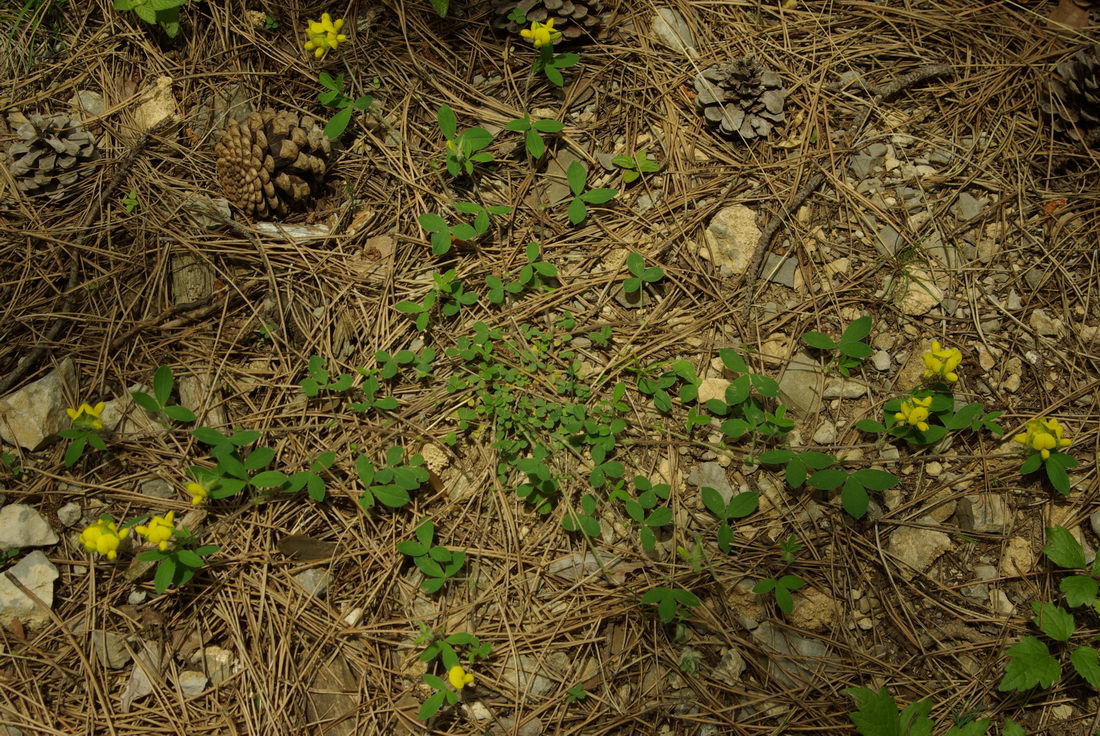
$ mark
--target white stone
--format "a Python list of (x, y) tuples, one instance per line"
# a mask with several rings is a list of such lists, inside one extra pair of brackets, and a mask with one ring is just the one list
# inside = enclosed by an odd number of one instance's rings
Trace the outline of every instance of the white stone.
[(920, 316), (926, 314), (943, 300), (944, 292), (927, 270), (915, 267), (911, 267), (904, 276), (903, 290), (899, 290), (901, 295), (897, 300), (897, 306), (905, 314), (913, 316)]
[(85, 117), (99, 117), (104, 115), (106, 110), (106, 106), (102, 96), (96, 92), (88, 90), (78, 90), (69, 101), (70, 106), (76, 116)]
[(74, 502), (69, 502), (58, 509), (57, 514), (58, 518), (64, 526), (71, 527), (80, 522), (82, 515), (82, 511), (80, 506)]
[[(35, 601), (28, 597), (8, 579), (6, 575), (0, 573), (0, 626), (10, 627), (14, 619), (18, 618), (23, 625), (29, 628), (39, 628), (50, 622), (49, 611), (41, 608)], [(58, 570), (41, 551), (34, 550), (7, 571), (17, 579), (36, 596), (48, 608), (52, 607), (53, 599), (54, 581), (60, 576)]]
[(1006, 578), (1026, 576), (1031, 572), (1035, 561), (1035, 556), (1031, 548), (1030, 542), (1024, 537), (1017, 536), (1010, 538), (1006, 543), (1000, 561), (1000, 575)]
[(537, 658), (526, 655), (510, 655), (503, 663), (500, 673), (501, 680), (521, 696), (536, 697), (546, 694), (555, 687), (553, 682), (544, 675)]
[(651, 28), (656, 38), (663, 44), (674, 51), (690, 56), (694, 56), (695, 48), (695, 41), (690, 28), (681, 14), (675, 9), (663, 7), (657, 9), (651, 20)]
[(724, 208), (715, 214), (705, 232), (706, 246), (699, 249), (699, 255), (708, 260), (712, 258), (724, 276), (738, 276), (746, 273), (755, 252), (761, 233), (755, 222), (757, 213), (743, 205), (732, 205)]
[(735, 648), (729, 648), (724, 650), (718, 662), (713, 671), (713, 677), (719, 681), (733, 685), (739, 682), (742, 674), (746, 668), (746, 664), (740, 652)]
[(201, 672), (193, 670), (186, 670), (179, 673), (178, 682), (181, 691), (185, 697), (194, 697), (201, 694), (205, 689), (210, 680)]
[(872, 363), (874, 368), (879, 371), (886, 371), (890, 369), (892, 365), (892, 360), (890, 354), (884, 350), (879, 350), (872, 356)]
[(867, 391), (867, 386), (857, 381), (835, 378), (828, 381), (825, 386), (823, 393), (823, 398), (835, 398), (852, 399), (861, 397), (865, 395)]
[(27, 547), (52, 546), (58, 542), (58, 537), (45, 518), (35, 509), (24, 504), (10, 504), (0, 509), (0, 549), (21, 549)]
[(33, 451), (40, 449), (60, 431), (72, 425), (66, 410), (70, 406), (68, 397), (76, 396), (76, 375), (72, 358), (65, 358), (58, 367), (39, 379), (0, 399), (0, 439), (9, 444)]
[(1055, 337), (1064, 333), (1064, 324), (1062, 320), (1049, 316), (1044, 309), (1035, 309), (1031, 314), (1029, 318), (1029, 324), (1039, 335)]
[(90, 637), (93, 649), (100, 663), (108, 669), (121, 669), (132, 659), (127, 646), (126, 637), (116, 632), (106, 631), (92, 631)]
[(830, 422), (824, 422), (816, 430), (812, 438), (815, 443), (821, 445), (826, 445), (830, 444), (836, 440), (837, 434), (836, 427)]
[(698, 390), (698, 403), (702, 404), (711, 399), (716, 399), (724, 402), (725, 398), (725, 393), (731, 382), (723, 378), (709, 378), (701, 380)]
[(309, 594), (319, 597), (324, 597), (328, 589), (331, 582), (331, 575), (327, 570), (320, 568), (310, 568), (292, 576), (296, 583)]
[[(904, 563), (898, 566), (898, 571), (904, 578), (909, 579), (918, 571), (924, 573), (943, 554), (954, 546), (948, 534), (931, 529), (911, 527), (901, 527), (894, 531), (889, 538), (888, 551)], [(930, 517), (924, 517), (918, 522), (935, 526), (935, 520)]]
[(999, 589), (991, 589), (989, 593), (990, 606), (994, 613), (1004, 616), (1011, 616), (1015, 612), (1015, 608), (1004, 591)]
[(231, 651), (218, 646), (208, 646), (194, 654), (191, 658), (192, 664), (201, 665), (201, 669), (209, 678), (212, 685), (217, 685), (230, 677), (239, 669), (239, 665)]
[(824, 378), (820, 364), (806, 353), (801, 351), (792, 357), (779, 381), (782, 398), (794, 411), (804, 417), (812, 416), (820, 410)]
[(959, 500), (956, 513), (959, 525), (962, 529), (982, 533), (1004, 533), (1011, 522), (1010, 510), (1003, 495), (990, 493), (965, 496)]
[(134, 113), (134, 122), (137, 128), (142, 131), (151, 131), (163, 123), (177, 121), (181, 118), (172, 89), (173, 80), (169, 76), (159, 76), (152, 88), (146, 91), (142, 102)]

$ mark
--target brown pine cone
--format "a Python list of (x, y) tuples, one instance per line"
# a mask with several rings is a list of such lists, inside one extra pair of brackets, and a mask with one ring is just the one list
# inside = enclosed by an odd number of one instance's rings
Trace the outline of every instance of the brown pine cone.
[(332, 145), (318, 125), (291, 112), (268, 110), (252, 114), (242, 123), (230, 122), (216, 146), (218, 180), (227, 198), (241, 211), (254, 216), (286, 215), (290, 210), (303, 205), (321, 190)]
[(513, 33), (517, 32), (522, 28), (507, 16), (517, 7), (525, 13), (528, 27), (533, 20), (543, 24), (550, 18), (554, 19), (554, 29), (561, 32), (565, 40), (573, 40), (585, 34), (593, 35), (606, 20), (609, 14), (602, 0), (494, 0), (494, 27)]
[(15, 130), (19, 139), (8, 147), (9, 168), (19, 188), (29, 196), (45, 196), (53, 200), (60, 200), (74, 193), (73, 185), (78, 181), (83, 163), (93, 160), (99, 156), (93, 136), (75, 120), (66, 115), (45, 116), (32, 114)]
[(753, 57), (749, 56), (726, 65), (714, 65), (697, 75), (693, 83), (697, 93), (696, 104), (710, 124), (729, 136), (738, 136), (745, 141), (769, 135), (774, 124), (784, 121), (783, 109), (787, 92), (783, 87), (781, 79), (777, 73), (765, 70)]
[(1072, 58), (1057, 64), (1054, 68), (1054, 75), (1048, 82), (1050, 98), (1040, 101), (1041, 108), (1050, 115), (1055, 130), (1066, 134), (1070, 137), (1089, 145), (1100, 139), (1100, 44), (1076, 53)]

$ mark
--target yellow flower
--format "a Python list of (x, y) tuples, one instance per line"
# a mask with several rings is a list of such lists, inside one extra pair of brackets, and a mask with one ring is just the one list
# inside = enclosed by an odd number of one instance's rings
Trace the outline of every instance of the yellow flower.
[(522, 37), (530, 40), (535, 48), (539, 48), (546, 45), (554, 43), (561, 38), (562, 34), (553, 28), (554, 23), (554, 19), (550, 18), (544, 23), (540, 23), (536, 21), (532, 21), (530, 29), (524, 29), (519, 32)]
[(162, 551), (166, 551), (168, 546), (168, 540), (172, 538), (174, 530), (174, 510), (162, 517), (154, 515), (147, 525), (139, 525), (134, 527), (137, 533), (145, 537), (149, 543), (156, 545)]
[(1040, 418), (1029, 421), (1026, 427), (1026, 432), (1015, 436), (1014, 440), (1040, 453), (1041, 457), (1044, 461), (1050, 457), (1051, 451), (1066, 447), (1072, 443), (1071, 439), (1063, 437), (1063, 428), (1056, 418)]
[(347, 41), (347, 36), (339, 32), (344, 23), (343, 19), (333, 21), (329, 13), (323, 13), (319, 21), (308, 21), (308, 32), (309, 38), (304, 45), (305, 50), (313, 51), (316, 58), (321, 59), (329, 49), (336, 50), (339, 44)]
[(901, 424), (907, 424), (915, 427), (921, 431), (925, 431), (930, 427), (926, 420), (930, 414), (929, 408), (933, 398), (929, 396), (922, 399), (914, 398), (908, 399), (903, 402), (899, 410), (895, 415), (895, 419)]
[(933, 341), (931, 345), (931, 350), (923, 354), (922, 358), (926, 368), (923, 374), (924, 379), (939, 378), (951, 383), (958, 381), (958, 375), (954, 371), (962, 361), (962, 355), (960, 350), (956, 348), (945, 349), (941, 347), (940, 343)]
[(185, 485), (186, 490), (192, 497), (191, 503), (194, 505), (199, 505), (205, 502), (209, 497), (209, 489), (205, 486), (196, 482), (190, 482)]
[(456, 665), (448, 670), (448, 679), (453, 688), (459, 691), (468, 686), (474, 686), (474, 674), (466, 673), (461, 665)]
[(100, 416), (105, 406), (105, 402), (100, 401), (94, 407), (85, 402), (81, 404), (78, 409), (67, 408), (66, 411), (71, 420), (74, 427), (83, 428), (87, 428), (98, 431), (103, 429), (103, 423)]
[(115, 522), (100, 519), (83, 530), (80, 535), (80, 541), (88, 551), (95, 552), (106, 556), (110, 560), (116, 559), (118, 549), (122, 540), (129, 535), (130, 529), (118, 530)]

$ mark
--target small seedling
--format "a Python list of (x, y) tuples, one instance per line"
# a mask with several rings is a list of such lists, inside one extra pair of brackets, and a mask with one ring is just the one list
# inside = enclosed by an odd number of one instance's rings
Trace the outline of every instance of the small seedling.
[(646, 592), (641, 598), (641, 604), (657, 605), (657, 612), (661, 621), (666, 624), (681, 620), (690, 614), (691, 610), (700, 604), (699, 598), (689, 591), (677, 588), (656, 587)]
[(475, 163), (485, 163), (493, 161), (493, 155), (480, 151), (492, 142), (493, 137), (486, 129), (476, 126), (457, 134), (457, 119), (452, 109), (445, 104), (440, 106), (437, 112), (437, 122), (446, 142), (446, 167), (451, 176), (472, 175)]
[(588, 695), (582, 683), (577, 683), (567, 690), (566, 701), (569, 703), (574, 703), (585, 699)]
[(191, 410), (179, 405), (169, 405), (168, 402), (174, 386), (174, 379), (170, 366), (159, 366), (154, 375), (153, 382), (153, 396), (139, 391), (130, 392), (134, 402), (147, 411), (159, 418), (164, 417), (180, 422), (191, 422), (195, 420), (195, 415)]
[(188, 4), (189, 0), (114, 0), (114, 9), (122, 11), (132, 11), (145, 22), (150, 25), (156, 25), (163, 29), (168, 38), (175, 38), (178, 34), (180, 29), (179, 16), (179, 7)]
[(623, 289), (626, 294), (630, 294), (641, 291), (644, 285), (656, 283), (665, 277), (664, 270), (656, 266), (646, 268), (643, 256), (633, 251), (627, 256), (626, 263), (628, 269), (632, 276), (626, 279), (623, 284)]
[(807, 346), (826, 351), (836, 351), (840, 354), (835, 357), (835, 366), (842, 375), (849, 376), (851, 370), (859, 365), (860, 360), (869, 357), (873, 352), (872, 348), (863, 341), (869, 333), (872, 325), (872, 318), (868, 315), (855, 320), (847, 326), (838, 341), (834, 341), (826, 335), (820, 332), (812, 331), (806, 333), (802, 336), (802, 340)]
[(257, 447), (246, 454), (243, 448), (259, 440), (260, 433), (250, 430), (238, 431), (228, 436), (211, 427), (200, 427), (192, 430), (191, 435), (204, 444), (211, 445), (210, 455), (218, 462), (212, 470), (193, 465), (189, 471), (195, 481), (206, 488), (210, 498), (217, 499), (235, 495), (251, 482), (254, 473), (262, 472), (274, 459), (275, 451), (268, 447)]
[(325, 359), (317, 355), (313, 355), (309, 359), (307, 368), (309, 375), (300, 381), (299, 385), (304, 395), (310, 398), (316, 397), (323, 390), (342, 392), (351, 388), (354, 382), (354, 378), (351, 374), (341, 373), (335, 380), (331, 380), (331, 373), (326, 367)]
[(581, 223), (588, 217), (587, 204), (602, 204), (608, 202), (618, 194), (618, 190), (610, 188), (598, 188), (586, 190), (588, 170), (580, 161), (574, 160), (567, 169), (567, 181), (573, 196), (568, 208), (569, 221), (575, 226)]
[(363, 490), (358, 500), (360, 507), (367, 511), (377, 502), (392, 508), (399, 508), (409, 503), (411, 499), (410, 494), (420, 488), (429, 478), (429, 473), (423, 466), (423, 457), (419, 454), (412, 455), (406, 464), (404, 460), (405, 450), (400, 446), (392, 446), (386, 452), (384, 465), (378, 469), (364, 454), (360, 454), (356, 461), (356, 468)]
[(599, 521), (595, 516), (598, 500), (594, 494), (585, 494), (580, 501), (580, 511), (563, 515), (562, 524), (563, 528), (571, 532), (580, 531), (586, 536), (592, 538), (598, 538), (602, 532)]
[(460, 223), (452, 226), (441, 215), (434, 213), (423, 213), (418, 218), (418, 223), (428, 233), (434, 255), (443, 255), (449, 252), (454, 242), (468, 242), (476, 238), (479, 233), (472, 225)]
[(323, 132), (325, 136), (331, 140), (336, 140), (343, 134), (349, 123), (355, 110), (364, 111), (370, 108), (373, 101), (372, 97), (368, 95), (361, 96), (353, 100), (343, 93), (344, 75), (340, 74), (334, 79), (327, 73), (323, 72), (318, 75), (318, 81), (326, 89), (318, 94), (318, 100), (324, 105), (338, 110), (325, 126)]
[[(429, 663), (440, 657), (445, 670), (460, 664), (463, 659), (470, 665), (475, 664), (478, 660), (487, 658), (493, 648), (490, 642), (482, 643), (477, 637), (465, 632), (461, 632), (444, 637), (440, 637), (433, 632), (424, 624), (420, 622), (421, 635), (416, 642), (429, 644), (419, 657), (420, 661)], [(457, 650), (460, 646), (466, 649), (465, 656), (461, 658)]]
[(802, 550), (803, 546), (798, 540), (797, 535), (793, 533), (778, 543), (781, 549), (781, 558), (784, 563), (789, 565), (793, 563), (798, 553)]
[(471, 225), (474, 231), (474, 237), (485, 234), (489, 229), (491, 222), (490, 216), (502, 215), (511, 213), (513, 208), (509, 206), (499, 205), (490, 205), (486, 206), (467, 201), (454, 202), (453, 208), (459, 213), (476, 215)]
[(429, 519), (423, 518), (414, 533), (416, 540), (404, 541), (397, 545), (397, 550), (412, 558), (415, 565), (425, 576), (420, 588), (428, 593), (434, 593), (440, 590), (449, 578), (454, 577), (463, 568), (466, 552), (449, 550), (441, 546), (434, 546), (435, 526)]
[(659, 502), (668, 500), (671, 487), (667, 484), (653, 484), (643, 476), (636, 476), (633, 482), (637, 494), (636, 498), (625, 497), (625, 508), (629, 516), (638, 524), (641, 544), (648, 551), (654, 550), (656, 545), (656, 536), (653, 530), (672, 524), (673, 516), (672, 509), (666, 506), (658, 506)]
[(326, 485), (323, 474), (330, 469), (336, 458), (336, 452), (328, 451), (321, 454), (311, 464), (309, 470), (296, 472), (288, 476), (282, 472), (275, 470), (262, 472), (252, 477), (251, 482), (254, 487), (269, 490), (277, 490), (284, 493), (294, 493), (305, 488), (310, 498), (317, 502), (323, 501), (326, 494)]
[[(853, 698), (857, 710), (849, 715), (860, 736), (930, 736), (936, 726), (929, 716), (933, 702), (928, 699), (918, 701), (900, 710), (897, 702), (885, 687), (878, 692), (863, 687), (847, 688), (844, 693)], [(989, 718), (977, 719), (972, 718), (961, 723), (956, 722), (943, 736), (986, 736), (991, 722)], [(1012, 718), (1006, 718), (1002, 726), (1001, 736), (1025, 736), (1025, 732)]]
[(132, 213), (137, 208), (139, 203), (137, 189), (131, 189), (122, 201), (123, 209), (128, 214)]
[[(182, 528), (173, 528), (173, 548), (163, 551), (157, 548), (146, 550), (135, 558), (142, 562), (157, 562), (157, 568), (154, 575), (154, 589), (159, 596), (164, 593), (171, 587), (180, 588), (192, 579), (195, 573), (205, 565), (205, 558), (219, 551), (219, 547), (215, 545), (204, 545), (191, 548), (195, 541), (189, 530)], [(147, 514), (127, 523), (124, 528), (140, 524), (148, 518)]]
[(533, 73), (542, 72), (551, 83), (559, 87), (564, 86), (564, 78), (561, 70), (574, 66), (579, 62), (579, 56), (574, 53), (566, 53), (558, 54), (554, 53), (553, 44), (545, 44), (538, 49), (538, 55), (535, 59), (532, 68)]
[(279, 20), (275, 17), (270, 15), (266, 15), (264, 21), (264, 26), (265, 30), (275, 30), (279, 28), (280, 24)]
[(452, 268), (445, 272), (433, 274), (434, 286), (419, 303), (407, 300), (396, 303), (395, 309), (413, 318), (419, 331), (426, 330), (433, 311), (437, 306), (444, 317), (456, 316), (465, 307), (478, 303), (479, 295), (473, 292), (465, 292), (463, 284), (456, 278), (456, 270)]
[(549, 119), (532, 120), (526, 113), (522, 118), (517, 118), (510, 121), (504, 126), (506, 130), (525, 133), (525, 147), (528, 154), (536, 160), (542, 157), (546, 150), (545, 142), (540, 133), (554, 134), (560, 132), (564, 127), (563, 123)]
[(702, 487), (700, 490), (704, 506), (721, 521), (717, 534), (717, 542), (720, 550), (726, 554), (730, 553), (734, 535), (729, 521), (749, 516), (757, 510), (759, 503), (759, 496), (757, 492), (747, 491), (737, 494), (727, 504), (718, 491), (710, 487)]
[(503, 278), (491, 274), (486, 276), (486, 284), (489, 290), (487, 296), (490, 302), (498, 305), (503, 303), (508, 295), (515, 296), (528, 289), (539, 288), (546, 290), (554, 288), (552, 282), (557, 276), (557, 270), (554, 265), (542, 259), (539, 244), (531, 241), (526, 247), (527, 264), (520, 271), (516, 279), (507, 282), (503, 280), (509, 278), (509, 274), (505, 273)]
[(805, 580), (796, 575), (790, 574), (775, 578), (767, 578), (759, 581), (752, 589), (753, 593), (762, 594), (772, 593), (779, 608), (785, 615), (790, 615), (793, 610), (793, 598), (790, 591), (801, 589), (805, 584)]
[(644, 173), (652, 173), (660, 170), (660, 164), (653, 160), (648, 158), (646, 149), (642, 149), (633, 156), (619, 155), (614, 157), (611, 162), (622, 169), (622, 178), (624, 183), (630, 183), (636, 180)]
[(768, 410), (767, 400), (776, 400), (779, 395), (779, 385), (774, 379), (750, 371), (743, 357), (733, 349), (721, 349), (719, 356), (726, 368), (740, 375), (732, 381), (725, 391), (724, 400), (710, 399), (704, 404), (709, 412), (719, 417), (729, 417), (721, 423), (721, 432), (731, 441), (737, 440), (749, 433), (769, 437), (776, 437), (790, 431), (794, 426), (794, 422), (786, 416), (786, 406), (777, 403), (774, 412)]
[(431, 0), (432, 5), (439, 17), (446, 17), (449, 6), (449, 0)]

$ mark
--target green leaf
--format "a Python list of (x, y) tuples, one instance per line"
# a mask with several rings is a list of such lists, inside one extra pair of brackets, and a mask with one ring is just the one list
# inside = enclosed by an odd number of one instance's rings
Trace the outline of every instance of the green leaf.
[(153, 380), (154, 395), (159, 406), (164, 407), (169, 400), (174, 381), (171, 369), (167, 365), (162, 365), (156, 370)]
[(453, 140), (455, 136), (457, 128), (457, 121), (453, 110), (445, 104), (442, 104), (437, 111), (437, 121), (442, 133), (447, 140)]
[(636, 163), (633, 157), (626, 155), (617, 155), (612, 158), (612, 163), (617, 166), (628, 169), (635, 168)]
[(175, 576), (176, 568), (176, 562), (174, 558), (170, 556), (163, 557), (157, 567), (154, 578), (154, 587), (158, 595), (164, 593), (170, 586)]
[(342, 109), (335, 114), (326, 124), (323, 130), (323, 134), (330, 140), (336, 140), (343, 134), (350, 122), (353, 111), (353, 108), (349, 106)]
[(852, 358), (862, 359), (868, 357), (874, 353), (873, 349), (867, 344), (860, 342), (849, 343), (847, 342), (841, 342), (838, 346), (839, 352)]
[(545, 75), (550, 82), (559, 87), (564, 86), (564, 79), (559, 69), (554, 66), (548, 65), (543, 68), (543, 70)]
[(564, 129), (564, 124), (558, 121), (549, 119), (541, 119), (533, 122), (533, 127), (540, 132), (549, 133), (557, 133)]
[(526, 119), (522, 118), (518, 118), (510, 121), (504, 126), (505, 130), (517, 132), (530, 130), (532, 124)]
[(1059, 589), (1066, 597), (1067, 604), (1072, 608), (1084, 605), (1090, 605), (1096, 600), (1098, 592), (1098, 583), (1091, 577), (1080, 575), (1066, 576), (1060, 581)]
[(806, 468), (801, 462), (794, 460), (787, 464), (785, 468), (785, 477), (788, 484), (793, 488), (800, 488), (807, 479), (807, 472)]
[(635, 252), (632, 252), (628, 254), (625, 262), (629, 272), (635, 276), (639, 276), (643, 272), (645, 267), (643, 256)]
[(581, 198), (587, 203), (592, 204), (603, 204), (617, 196), (618, 190), (611, 188), (595, 188), (581, 194)]
[(719, 356), (726, 368), (737, 373), (747, 373), (748, 369), (747, 365), (743, 359), (737, 351), (728, 348), (719, 350)]
[(162, 407), (165, 415), (174, 420), (180, 422), (195, 422), (196, 416), (190, 409), (177, 405)]
[(176, 552), (177, 561), (191, 568), (199, 568), (203, 566), (204, 560), (194, 551), (187, 549), (181, 549)]
[(545, 152), (546, 148), (544, 141), (535, 129), (532, 128), (527, 130), (525, 137), (525, 146), (528, 153), (535, 159), (541, 158)]
[(404, 555), (412, 557), (418, 557), (427, 554), (428, 550), (426, 546), (418, 542), (410, 540), (406, 540), (398, 543), (395, 548)]
[(438, 691), (429, 697), (422, 705), (418, 713), (419, 720), (426, 721), (435, 715), (442, 707), (446, 691), (437, 687)]
[(584, 221), (587, 216), (587, 210), (584, 203), (580, 197), (575, 197), (569, 204), (567, 212), (571, 224), (577, 225)]
[(843, 332), (840, 339), (840, 343), (854, 343), (862, 340), (869, 335), (872, 324), (872, 316), (864, 316), (853, 321)]
[(1068, 529), (1058, 526), (1046, 528), (1048, 544), (1042, 549), (1044, 553), (1054, 564), (1066, 569), (1079, 569), (1087, 566), (1081, 545)]
[(847, 480), (848, 474), (846, 471), (838, 469), (826, 469), (817, 471), (809, 478), (808, 482), (811, 487), (822, 490), (833, 490), (838, 487)]
[(985, 718), (972, 721), (965, 724), (952, 726), (944, 736), (986, 736), (990, 723), (990, 719)]
[(161, 411), (161, 405), (157, 403), (155, 399), (151, 396), (142, 392), (135, 391), (130, 393), (134, 402), (139, 406), (149, 412), (155, 414)]
[(725, 518), (732, 519), (743, 518), (755, 512), (758, 507), (759, 501), (759, 493), (750, 491), (746, 491), (739, 494), (730, 501), (725, 513)]
[(796, 456), (791, 450), (781, 449), (775, 449), (766, 451), (758, 456), (758, 460), (761, 464), (770, 465), (775, 465), (787, 463)]
[(776, 579), (768, 578), (757, 582), (752, 589), (752, 592), (758, 594), (765, 594), (775, 589), (777, 584)]
[(718, 491), (710, 487), (701, 487), (700, 492), (704, 506), (713, 514), (720, 519), (726, 519), (726, 505)]
[(288, 481), (288, 477), (280, 471), (272, 470), (259, 473), (251, 478), (251, 482), (253, 486), (261, 488), (273, 488), (281, 486)]
[(1065, 467), (1061, 464), (1052, 460), (1053, 456), (1045, 464), (1045, 468), (1046, 474), (1053, 487), (1063, 496), (1068, 496), (1071, 490), (1070, 483)]
[(841, 494), (842, 505), (845, 511), (854, 518), (859, 519), (863, 517), (867, 510), (869, 505), (869, 499), (866, 490), (850, 476), (843, 486)]
[(1006, 717), (1002, 726), (1001, 736), (1027, 736), (1025, 730), (1016, 722), (1012, 719)]
[[(472, 151), (477, 151), (489, 145), (493, 141), (493, 136), (485, 129), (479, 126), (475, 126), (463, 132), (462, 136), (463, 142), (469, 146)], [(485, 154), (481, 154), (482, 158), (475, 157), (471, 157), (471, 160), (482, 162), (491, 160), (491, 158), (484, 158)]]
[[(147, 4), (140, 5), (136, 5), (133, 9), (138, 16), (147, 23), (152, 25), (156, 23), (157, 17), (156, 11), (152, 9), (152, 7)], [(159, 587), (159, 581), (158, 583), (158, 594), (164, 592), (167, 588), (167, 583), (163, 589)], [(170, 583), (171, 578), (169, 578)]]
[(806, 451), (798, 454), (798, 460), (802, 463), (811, 468), (817, 470), (825, 469), (835, 464), (837, 461), (836, 457), (830, 454), (813, 451)]
[(874, 469), (860, 469), (852, 473), (852, 478), (861, 485), (871, 490), (878, 491), (884, 491), (897, 485), (899, 481), (897, 477), (888, 472)]
[(998, 691), (1025, 691), (1038, 685), (1045, 689), (1050, 687), (1059, 679), (1061, 672), (1059, 663), (1050, 653), (1047, 645), (1037, 638), (1028, 636), (1007, 650), (1009, 661), (1004, 675), (998, 686)]
[(882, 433), (886, 431), (886, 427), (882, 424), (876, 421), (868, 419), (864, 419), (855, 423), (855, 427), (864, 432), (873, 433)]
[(900, 736), (900, 719), (896, 701), (886, 688), (882, 688), (878, 693), (864, 687), (846, 688), (845, 693), (854, 699), (857, 710), (849, 716), (861, 736)]
[(1019, 471), (1021, 475), (1028, 475), (1038, 470), (1042, 463), (1042, 459), (1040, 453), (1036, 452), (1026, 458), (1022, 464)]
[(1100, 653), (1090, 647), (1082, 646), (1074, 649), (1070, 656), (1070, 662), (1079, 675), (1095, 690), (1100, 690)]
[(671, 523), (673, 517), (673, 513), (671, 509), (666, 507), (662, 507), (654, 510), (646, 519), (644, 523), (649, 527), (662, 527)]
[(825, 350), (833, 350), (837, 348), (837, 344), (833, 340), (823, 333), (815, 331), (806, 332), (802, 337), (802, 341), (809, 346), (815, 348)]
[(553, 60), (553, 66), (557, 68), (567, 68), (579, 63), (579, 55), (572, 53), (564, 53), (562, 54), (557, 54)]
[(448, 228), (446, 221), (439, 215), (434, 213), (425, 213), (419, 216), (417, 220), (421, 227), (426, 231), (431, 233), (442, 232), (446, 232)]
[(1032, 603), (1037, 615), (1033, 621), (1046, 635), (1057, 641), (1065, 642), (1071, 638), (1076, 628), (1074, 617), (1062, 608), (1046, 601), (1046, 603)]
[(587, 176), (587, 170), (579, 160), (575, 160), (570, 163), (566, 173), (569, 186), (571, 191), (575, 196), (579, 196), (584, 189)]

